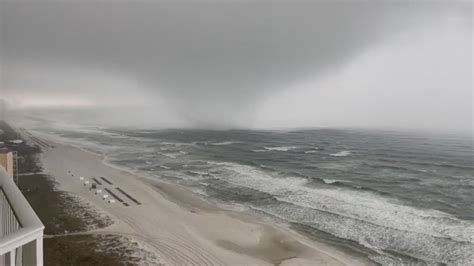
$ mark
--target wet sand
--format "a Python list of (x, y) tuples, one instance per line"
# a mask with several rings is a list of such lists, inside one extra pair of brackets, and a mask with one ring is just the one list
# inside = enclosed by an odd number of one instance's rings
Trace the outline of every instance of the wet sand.
[[(265, 223), (261, 218), (242, 212), (225, 210), (214, 204), (201, 200), (184, 187), (139, 177), (104, 164), (101, 157), (68, 145), (59, 144), (48, 141), (51, 147), (44, 147), (41, 160), (45, 172), (55, 178), (59, 185), (58, 188), (77, 196), (82, 200), (91, 204), (112, 219), (114, 224), (104, 229), (100, 229), (88, 233), (107, 234), (115, 234), (130, 237), (158, 257), (159, 262), (172, 265), (366, 265), (371, 263), (366, 259), (348, 254), (322, 243), (314, 242), (299, 234), (281, 226)], [(109, 194), (109, 199), (114, 197), (104, 189), (106, 188), (118, 198), (115, 203), (110, 203), (102, 198), (104, 194)], [(96, 195), (94, 190), (90, 190), (92, 182), (103, 192)], [(86, 180), (89, 184), (83, 185)]]

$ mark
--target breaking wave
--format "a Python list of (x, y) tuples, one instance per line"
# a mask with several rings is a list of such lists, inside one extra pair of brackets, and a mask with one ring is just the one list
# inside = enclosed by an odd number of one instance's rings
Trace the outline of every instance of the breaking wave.
[[(307, 186), (308, 179), (297, 177), (277, 177), (253, 167), (231, 163), (216, 163), (225, 173), (221, 179), (233, 184), (273, 195), (281, 203), (269, 205), (259, 206), (266, 212), (283, 217), (290, 221), (310, 225), (341, 238), (350, 239), (370, 248), (378, 247), (428, 261), (441, 261), (447, 263), (455, 259), (460, 252), (468, 253), (474, 251), (474, 224), (462, 221), (448, 214), (433, 210), (423, 210), (407, 206), (397, 200), (380, 196), (369, 191), (358, 191), (347, 188), (316, 188)], [(324, 183), (332, 184), (340, 181), (323, 179)], [(464, 261), (473, 260), (474, 256), (467, 256)], [(288, 204), (294, 206), (289, 209)]]

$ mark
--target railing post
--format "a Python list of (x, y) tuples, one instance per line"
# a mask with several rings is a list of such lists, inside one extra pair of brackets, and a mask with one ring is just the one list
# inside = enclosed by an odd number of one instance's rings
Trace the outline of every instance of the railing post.
[(16, 265), (14, 266), (23, 266), (22, 261), (23, 256), (21, 255), (23, 254), (22, 247), (20, 247), (16, 249)]
[(42, 266), (43, 264), (43, 241), (42, 237), (41, 237), (34, 240), (23, 246), (23, 265), (33, 265)]
[(43, 266), (43, 236), (42, 236), (36, 239), (36, 255), (37, 265), (39, 266)]
[[(0, 191), (0, 213), (2, 213), (2, 214), (6, 212), (6, 210), (5, 206), (7, 203), (5, 199), (5, 197), (2, 191)], [(0, 218), (0, 237), (1, 237), (5, 234), (4, 232), (6, 231), (4, 227), (4, 216), (3, 214)]]
[(24, 265), (36, 265), (36, 241), (31, 241), (23, 246), (23, 258), (22, 260)]
[(11, 251), (10, 251), (8, 255), (9, 259), (9, 263), (7, 263), (7, 265), (14, 266), (16, 265), (16, 254), (15, 249)]

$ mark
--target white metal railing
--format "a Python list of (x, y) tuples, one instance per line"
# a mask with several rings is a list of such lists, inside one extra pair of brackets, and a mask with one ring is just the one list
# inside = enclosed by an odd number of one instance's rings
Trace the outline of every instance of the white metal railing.
[(23, 265), (27, 266), (34, 265), (43, 265), (43, 234), (44, 226), (39, 219), (23, 195), (13, 181), (13, 179), (7, 175), (0, 165), (0, 266), (12, 266)]

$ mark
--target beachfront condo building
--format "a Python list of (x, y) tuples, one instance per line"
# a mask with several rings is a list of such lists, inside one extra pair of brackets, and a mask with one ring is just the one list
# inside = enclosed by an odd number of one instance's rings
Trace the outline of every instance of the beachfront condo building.
[(12, 179), (14, 176), (14, 153), (11, 151), (5, 148), (1, 149), (0, 150), (0, 166), (2, 166), (6, 172), (8, 176), (10, 176)]

